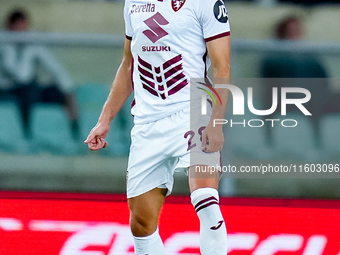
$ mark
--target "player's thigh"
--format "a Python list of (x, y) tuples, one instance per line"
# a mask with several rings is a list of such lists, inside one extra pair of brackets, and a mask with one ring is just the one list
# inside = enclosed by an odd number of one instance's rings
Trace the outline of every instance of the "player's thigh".
[(136, 236), (146, 236), (152, 234), (157, 229), (159, 214), (165, 199), (167, 189), (155, 188), (141, 195), (134, 197), (128, 199), (128, 203), (130, 210), (130, 223), (132, 232)]
[(197, 169), (206, 169), (210, 166), (206, 165), (195, 165), (190, 167), (188, 172), (189, 178), (189, 184), (190, 192), (192, 192), (197, 189), (202, 188), (210, 187), (211, 188), (218, 189), (218, 186), (220, 177), (220, 173), (218, 172), (212, 172), (204, 170), (198, 173), (197, 174)]

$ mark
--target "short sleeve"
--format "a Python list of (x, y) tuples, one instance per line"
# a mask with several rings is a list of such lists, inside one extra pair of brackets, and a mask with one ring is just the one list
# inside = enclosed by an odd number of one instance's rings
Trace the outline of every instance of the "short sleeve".
[(129, 2), (130, 1), (126, 0), (124, 6), (124, 14), (125, 30), (125, 34), (127, 39), (132, 40), (133, 35), (133, 31), (131, 23), (131, 21), (129, 13)]
[(228, 13), (225, 4), (223, 0), (199, 0), (198, 7), (198, 17), (202, 27), (203, 33), (204, 38), (206, 42), (222, 37), (230, 35), (230, 27)]

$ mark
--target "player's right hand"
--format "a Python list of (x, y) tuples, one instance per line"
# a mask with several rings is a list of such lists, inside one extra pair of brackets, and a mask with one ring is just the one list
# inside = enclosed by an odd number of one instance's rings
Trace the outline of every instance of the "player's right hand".
[(105, 139), (110, 129), (110, 125), (103, 125), (102, 123), (98, 122), (95, 127), (91, 130), (87, 138), (84, 142), (86, 144), (87, 144), (90, 150), (95, 150), (95, 151), (99, 150), (108, 146), (108, 143)]

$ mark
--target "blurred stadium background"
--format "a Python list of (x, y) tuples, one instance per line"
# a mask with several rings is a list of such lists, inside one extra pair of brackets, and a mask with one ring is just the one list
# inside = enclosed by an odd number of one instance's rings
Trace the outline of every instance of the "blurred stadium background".
[[(90, 152), (83, 142), (91, 129), (95, 125), (122, 57), (122, 47), (124, 40), (123, 1), (85, 0), (0, 0), (0, 47), (6, 44), (45, 45), (69, 73), (74, 83), (73, 88), (79, 110), (80, 139), (73, 139), (65, 109), (58, 105), (37, 104), (32, 111), (32, 139), (26, 139), (22, 127), (18, 105), (11, 101), (0, 101), (0, 255), (59, 254), (63, 255), (88, 254), (133, 255), (133, 242), (128, 225), (128, 210), (125, 197), (126, 169), (130, 142), (129, 133), (133, 123), (130, 113), (131, 97), (113, 123), (108, 137), (109, 147), (99, 152)], [(227, 222), (229, 237), (229, 252), (260, 255), (279, 254), (314, 255), (340, 255), (339, 232), (340, 187), (338, 178), (329, 179), (323, 178), (222, 178), (220, 188), (222, 211)], [(232, 29), (232, 78), (260, 78), (263, 60), (278, 53), (317, 57), (327, 72), (332, 93), (340, 93), (340, 1), (304, 0), (226, 0)], [(273, 146), (268, 145), (266, 129), (226, 129), (226, 143), (223, 153), (225, 166), (229, 163), (238, 167), (265, 164), (340, 164), (340, 112), (334, 112), (321, 115), (320, 138), (322, 147), (316, 146), (312, 123), (308, 118), (300, 115), (293, 117), (299, 121), (299, 128), (289, 132), (281, 128), (273, 128)], [(198, 247), (199, 223), (190, 203), (187, 177), (177, 173), (174, 191), (175, 196), (168, 197), (161, 216), (160, 230), (168, 254), (199, 254)], [(303, 40), (292, 44), (275, 40), (273, 31), (279, 21), (292, 15), (299, 18), (303, 26)], [(30, 19), (31, 31), (24, 36), (6, 32), (4, 20), (11, 11), (18, 8), (28, 12)], [(264, 99), (263, 89), (254, 87), (255, 105)], [(245, 119), (253, 117), (247, 113)], [(240, 85), (244, 91), (247, 86)]]

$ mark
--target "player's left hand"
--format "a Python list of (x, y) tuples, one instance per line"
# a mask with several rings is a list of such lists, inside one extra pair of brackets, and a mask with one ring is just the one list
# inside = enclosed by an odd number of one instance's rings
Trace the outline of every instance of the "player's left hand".
[(110, 129), (110, 124), (107, 123), (105, 124), (98, 122), (94, 128), (91, 131), (87, 138), (84, 142), (86, 145), (87, 143), (90, 150), (94, 150), (96, 151), (107, 147), (108, 145), (108, 143), (105, 139)]
[(224, 143), (224, 137), (222, 128), (222, 124), (214, 127), (210, 122), (207, 127), (205, 129), (202, 134), (202, 150), (205, 152), (216, 152), (222, 150)]

